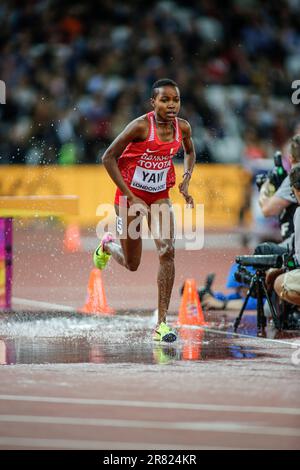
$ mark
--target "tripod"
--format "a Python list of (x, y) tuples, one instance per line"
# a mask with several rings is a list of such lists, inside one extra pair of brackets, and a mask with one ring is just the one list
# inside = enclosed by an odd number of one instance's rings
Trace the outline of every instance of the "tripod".
[(261, 336), (265, 335), (266, 319), (264, 314), (263, 297), (266, 297), (272, 316), (274, 324), (277, 329), (281, 329), (280, 323), (276, 312), (272, 303), (265, 284), (265, 271), (263, 270), (257, 269), (251, 280), (249, 288), (244, 302), (242, 306), (239, 314), (234, 323), (234, 332), (236, 332), (238, 328), (242, 318), (243, 314), (248, 302), (250, 296), (257, 296), (257, 335)]

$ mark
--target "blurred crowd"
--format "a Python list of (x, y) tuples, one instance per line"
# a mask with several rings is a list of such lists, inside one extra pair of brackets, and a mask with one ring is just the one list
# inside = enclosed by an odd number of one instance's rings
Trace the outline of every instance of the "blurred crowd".
[(192, 126), (198, 162), (250, 162), (259, 159), (270, 159), (275, 148), (281, 148), (299, 125), (299, 107), (291, 103), (292, 82), (300, 77), (300, 2), (296, 0), (280, 0), (273, 2), (250, 0), (155, 1), (151, 2), (108, 0), (94, 1), (30, 0), (24, 1), (8, 0), (0, 3), (0, 79), (6, 83), (6, 104), (0, 106), (0, 163), (52, 164), (87, 163), (99, 162), (103, 151), (131, 119), (150, 110), (149, 96), (152, 83), (158, 79), (168, 77), (178, 82), (182, 97), (181, 116), (188, 119)]

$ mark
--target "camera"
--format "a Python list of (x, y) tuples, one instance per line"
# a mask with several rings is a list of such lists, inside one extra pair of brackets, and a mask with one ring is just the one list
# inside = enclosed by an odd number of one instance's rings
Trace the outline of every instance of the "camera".
[[(257, 332), (258, 336), (265, 336), (266, 319), (264, 313), (264, 298), (265, 298), (270, 310), (274, 324), (277, 329), (281, 329), (281, 322), (267, 290), (265, 282), (266, 275), (266, 271), (271, 268), (281, 268), (283, 264), (283, 255), (257, 255), (247, 256), (236, 256), (236, 261), (239, 267), (235, 275), (236, 280), (248, 286), (248, 291), (242, 307), (239, 314), (234, 323), (234, 331), (236, 332), (238, 328), (248, 301), (250, 296), (257, 298)], [(245, 268), (247, 267), (251, 267), (255, 270), (254, 274)]]
[(236, 262), (243, 266), (251, 266), (257, 269), (262, 270), (267, 270), (271, 268), (281, 268), (283, 264), (284, 258), (282, 255), (276, 255), (278, 254), (272, 255), (253, 255), (247, 256), (249, 255), (240, 256), (236, 257)]
[(253, 274), (244, 267), (243, 266), (239, 266), (238, 270), (234, 273), (235, 280), (241, 284), (245, 286), (249, 286), (250, 285)]
[(239, 265), (238, 269), (235, 274), (236, 281), (247, 286), (249, 285), (251, 281), (254, 274), (245, 268), (245, 266), (252, 267), (257, 271), (264, 272), (271, 268), (283, 268), (289, 271), (299, 268), (299, 265), (293, 253), (286, 253), (282, 255), (260, 255), (240, 256), (236, 257), (236, 261)]
[[(266, 323), (264, 316), (263, 298), (266, 298), (271, 314), (276, 329), (300, 329), (300, 311), (292, 305), (278, 305), (278, 311), (273, 304), (265, 285), (265, 272), (271, 268), (281, 268), (286, 271), (298, 269), (299, 265), (293, 253), (285, 253), (282, 255), (263, 255), (241, 256), (236, 257), (236, 261), (239, 265), (238, 269), (235, 273), (235, 277), (236, 281), (249, 288), (245, 301), (239, 315), (235, 321), (234, 326), (236, 332), (240, 322), (249, 297), (250, 295), (257, 299), (257, 323), (259, 335), (263, 334), (263, 330)], [(254, 268), (255, 272), (251, 271), (245, 267), (250, 267)]]
[(253, 278), (256, 274), (247, 270), (245, 266), (252, 267), (257, 271), (260, 271), (263, 275), (263, 272), (271, 268), (281, 268), (284, 263), (284, 257), (281, 255), (253, 255), (251, 256), (240, 256), (236, 257), (236, 261), (239, 266), (237, 270), (234, 274), (236, 281), (240, 283), (246, 287), (249, 287)]
[(285, 253), (283, 256), (283, 264), (285, 268), (289, 271), (300, 268), (300, 266), (297, 259), (295, 254), (293, 253)]
[(255, 180), (257, 186), (259, 190), (265, 181), (269, 180), (270, 185), (272, 185), (274, 189), (274, 192), (280, 187), (283, 181), (287, 177), (287, 173), (283, 166), (282, 161), (282, 155), (280, 151), (276, 151), (273, 158), (274, 160), (274, 168), (266, 174), (265, 173), (257, 175)]

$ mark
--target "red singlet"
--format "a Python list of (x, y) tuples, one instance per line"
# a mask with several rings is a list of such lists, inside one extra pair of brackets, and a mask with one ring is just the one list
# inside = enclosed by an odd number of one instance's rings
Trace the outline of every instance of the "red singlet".
[[(129, 186), (132, 193), (144, 200), (149, 205), (162, 198), (168, 198), (169, 189), (175, 185), (175, 171), (172, 159), (180, 149), (182, 141), (182, 136), (177, 117), (175, 120), (175, 133), (174, 140), (170, 142), (163, 142), (158, 139), (154, 118), (154, 113), (152, 110), (147, 116), (149, 123), (149, 131), (146, 140), (139, 142), (132, 142), (127, 146), (118, 160), (118, 165), (125, 182)], [(123, 195), (118, 188), (115, 197), (115, 204), (119, 205), (119, 198)]]

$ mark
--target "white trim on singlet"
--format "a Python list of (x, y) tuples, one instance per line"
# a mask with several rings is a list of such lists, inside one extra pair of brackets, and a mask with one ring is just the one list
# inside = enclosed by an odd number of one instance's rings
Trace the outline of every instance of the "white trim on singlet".
[(154, 121), (153, 115), (152, 113), (149, 117), (150, 123), (150, 129), (148, 141), (154, 141), (155, 139)]
[(179, 126), (178, 119), (176, 116), (176, 127), (175, 140), (179, 142)]
[[(149, 134), (148, 141), (154, 141), (155, 139), (155, 131), (157, 136), (157, 131), (155, 127), (154, 116), (155, 115), (151, 114), (149, 116), (150, 126), (150, 130)], [(175, 123), (176, 121), (175, 132), (175, 136), (174, 140), (178, 142), (180, 142), (179, 124), (178, 119), (176, 116)]]

